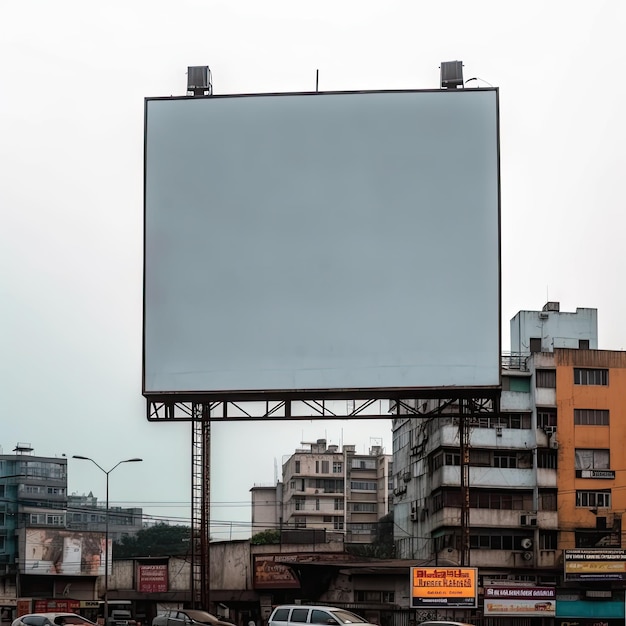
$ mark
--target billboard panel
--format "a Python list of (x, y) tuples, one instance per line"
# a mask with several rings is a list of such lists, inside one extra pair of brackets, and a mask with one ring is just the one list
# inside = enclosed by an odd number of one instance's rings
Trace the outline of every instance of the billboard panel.
[(489, 616), (515, 616), (554, 617), (556, 609), (556, 589), (552, 587), (511, 587), (489, 586), (484, 588), (484, 615)]
[(137, 590), (141, 593), (163, 593), (168, 591), (168, 567), (167, 563), (159, 564), (143, 564), (139, 563), (137, 566)]
[[(62, 529), (55, 529), (27, 528), (22, 531), (22, 536), (20, 540), (20, 574), (49, 575), (103, 576), (105, 572), (105, 533), (69, 531)], [(112, 543), (109, 539), (109, 556), (110, 558)], [(113, 560), (109, 558), (109, 565)]]
[(333, 393), (348, 397), (389, 396), (394, 391), (421, 390), (421, 398), (431, 389), (493, 389), (500, 385), (500, 256), (498, 91), (494, 89), (286, 94), (146, 99), (145, 112), (143, 395), (155, 399), (174, 394), (178, 399), (270, 397), (310, 397)]
[(411, 567), (411, 608), (442, 608), (446, 607), (477, 608), (478, 586), (477, 568), (418, 567)]
[(622, 581), (626, 580), (626, 550), (617, 548), (607, 548), (603, 549), (576, 549), (564, 550), (564, 581), (606, 581), (613, 580)]

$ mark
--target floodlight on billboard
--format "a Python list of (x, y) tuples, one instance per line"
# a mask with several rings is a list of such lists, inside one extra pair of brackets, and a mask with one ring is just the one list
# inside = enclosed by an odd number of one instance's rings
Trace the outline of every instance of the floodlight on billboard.
[(500, 239), (498, 89), (460, 90), (317, 93), (146, 99), (145, 108), (143, 393), (149, 399), (205, 400), (326, 397), (426, 397), (436, 389), (494, 391), (500, 386)]

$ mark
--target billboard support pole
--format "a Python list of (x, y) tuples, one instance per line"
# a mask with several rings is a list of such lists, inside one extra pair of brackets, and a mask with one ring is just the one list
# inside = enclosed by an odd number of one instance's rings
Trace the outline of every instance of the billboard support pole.
[(470, 438), (470, 429), (467, 422), (468, 418), (467, 405), (467, 400), (461, 399), (460, 403), (459, 428), (461, 471), (460, 481), (462, 506), (461, 507), (461, 566), (469, 566), (470, 562), (470, 540), (469, 519), (470, 509), (469, 486), (470, 465), (469, 460)]

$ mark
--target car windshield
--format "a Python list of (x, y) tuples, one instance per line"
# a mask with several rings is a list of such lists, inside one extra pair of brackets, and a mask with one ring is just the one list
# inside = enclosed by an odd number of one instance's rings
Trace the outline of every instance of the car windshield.
[(331, 612), (332, 614), (340, 623), (345, 624), (363, 623), (367, 623), (367, 621), (359, 616), (349, 611), (343, 610), (336, 610)]

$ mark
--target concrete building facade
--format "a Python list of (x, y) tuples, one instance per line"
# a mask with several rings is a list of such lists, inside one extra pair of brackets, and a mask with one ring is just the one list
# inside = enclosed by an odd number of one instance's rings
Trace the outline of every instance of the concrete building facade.
[[(575, 313), (561, 313), (559, 303), (549, 303), (540, 311), (521, 311), (511, 321), (512, 352), (502, 358), (502, 396), (497, 414), (475, 414), (465, 420), (469, 433), (469, 529), (463, 529), (459, 416), (452, 406), (428, 418), (428, 411), (437, 402), (425, 401), (421, 417), (398, 416), (393, 425), (395, 554), (400, 558), (419, 559), (421, 564), (455, 566), (461, 565), (461, 549), (466, 530), (469, 535), (469, 566), (478, 567), (479, 586), (528, 585), (559, 588), (565, 617), (610, 619), (611, 615), (591, 614), (589, 606), (565, 604), (574, 595), (587, 592), (563, 575), (568, 548), (588, 549), (611, 546), (621, 550), (621, 511), (626, 511), (626, 495), (621, 491), (623, 479), (615, 463), (624, 440), (624, 407), (626, 354), (597, 350), (597, 312), (593, 309), (577, 309)], [(619, 602), (623, 582), (603, 581), (607, 602)], [(598, 557), (605, 560), (618, 559), (623, 569), (626, 557), (616, 553)], [(473, 621), (487, 608), (479, 607), (478, 612), (469, 610), (465, 616)], [(509, 618), (508, 624), (522, 623), (521, 618)]]
[[(357, 454), (354, 445), (327, 445), (326, 439), (320, 439), (315, 442), (303, 444), (303, 448), (298, 449), (284, 462), (282, 470), (283, 482), (273, 488), (255, 487), (251, 488), (253, 533), (268, 529), (333, 531), (343, 533), (346, 543), (370, 543), (375, 539), (379, 520), (389, 512), (390, 498), (389, 482), (391, 462), (391, 455), (385, 454), (382, 446), (372, 446), (367, 454)], [(280, 502), (278, 510), (273, 505)]]

